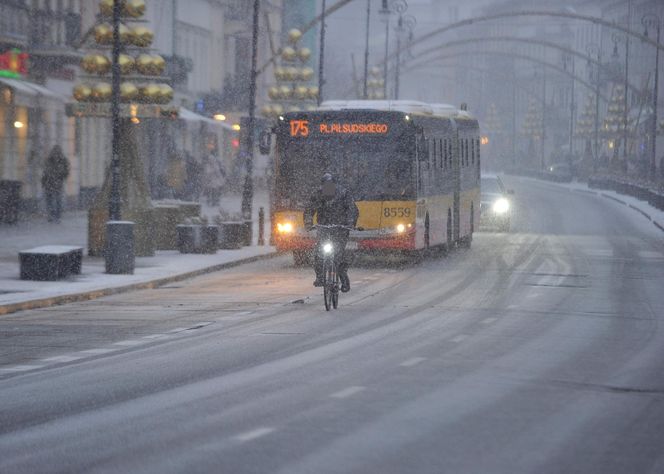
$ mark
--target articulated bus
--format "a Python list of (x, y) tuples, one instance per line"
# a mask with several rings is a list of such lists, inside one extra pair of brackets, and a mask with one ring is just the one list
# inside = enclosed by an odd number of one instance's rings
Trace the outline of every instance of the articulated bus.
[(480, 146), (478, 122), (465, 111), (443, 104), (429, 104), (412, 101), (327, 101), (314, 111), (287, 113), (280, 117), (273, 131), (276, 135), (275, 160), (275, 186), (271, 213), (273, 242), (280, 251), (293, 251), (296, 263), (304, 263), (315, 244), (317, 234), (304, 230), (303, 210), (310, 197), (319, 186), (319, 179), (325, 171), (332, 172), (353, 195), (360, 212), (357, 225), (361, 232), (352, 232), (348, 245), (350, 250), (410, 252), (436, 246), (451, 248), (456, 245), (470, 246), (473, 232), (479, 223), (480, 189)]

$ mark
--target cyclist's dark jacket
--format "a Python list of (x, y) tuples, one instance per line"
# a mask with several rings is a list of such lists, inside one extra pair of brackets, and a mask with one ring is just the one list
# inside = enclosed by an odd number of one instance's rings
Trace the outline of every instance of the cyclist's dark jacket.
[(330, 199), (325, 199), (320, 188), (317, 193), (312, 195), (308, 204), (304, 211), (304, 222), (307, 227), (313, 225), (313, 218), (315, 213), (317, 217), (317, 223), (323, 225), (341, 225), (349, 227), (355, 227), (359, 215), (359, 211), (350, 192), (343, 188), (337, 185), (335, 196)]

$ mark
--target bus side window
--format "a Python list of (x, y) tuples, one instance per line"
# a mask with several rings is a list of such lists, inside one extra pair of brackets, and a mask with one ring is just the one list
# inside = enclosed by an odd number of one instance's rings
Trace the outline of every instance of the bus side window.
[(440, 166), (441, 170), (443, 168), (444, 158), (444, 153), (443, 140), (441, 137), (439, 140), (439, 152)]
[(431, 144), (432, 146), (430, 147), (431, 151), (430, 156), (430, 161), (432, 161), (434, 166), (435, 168), (435, 166), (437, 155), (436, 139), (435, 138), (431, 138)]
[(470, 154), (469, 140), (467, 138), (463, 141), (465, 141), (465, 164), (467, 168), (469, 166)]
[(447, 164), (450, 169), (453, 168), (453, 164), (452, 145), (452, 139), (450, 138), (451, 139), (447, 139)]
[(463, 141), (465, 141), (465, 164), (467, 168), (469, 166), (470, 152), (469, 142), (467, 138)]

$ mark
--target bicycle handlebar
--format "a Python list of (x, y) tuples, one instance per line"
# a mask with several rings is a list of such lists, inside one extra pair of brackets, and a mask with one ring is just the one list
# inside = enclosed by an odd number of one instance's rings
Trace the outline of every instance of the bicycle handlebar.
[(330, 229), (344, 229), (352, 231), (353, 230), (361, 230), (361, 229), (347, 226), (339, 225), (327, 225), (317, 224), (312, 226), (311, 225), (311, 229), (319, 228)]

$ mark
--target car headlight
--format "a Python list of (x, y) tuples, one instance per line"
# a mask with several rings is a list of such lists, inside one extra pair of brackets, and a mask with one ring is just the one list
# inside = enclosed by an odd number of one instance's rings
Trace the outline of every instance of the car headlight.
[(510, 205), (508, 200), (504, 198), (499, 198), (499, 199), (495, 201), (492, 207), (493, 211), (497, 214), (502, 214), (506, 213), (509, 209)]
[(328, 243), (324, 243), (322, 248), (324, 253), (327, 254), (328, 254), (332, 253), (333, 249), (333, 245), (331, 243), (327, 242)]
[(283, 233), (290, 233), (293, 231), (293, 227), (292, 223), (288, 222), (284, 223), (277, 223), (277, 228), (278, 232)]

